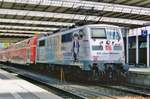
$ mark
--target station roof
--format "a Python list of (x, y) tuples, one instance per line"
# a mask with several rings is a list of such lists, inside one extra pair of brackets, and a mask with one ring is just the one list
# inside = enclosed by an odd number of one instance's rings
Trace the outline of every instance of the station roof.
[(93, 23), (105, 23), (129, 27), (129, 28), (140, 27), (150, 23), (150, 1), (148, 0), (95, 0), (45, 0), (0, 0), (0, 33), (3, 34), (7, 33), (8, 34), (12, 34), (14, 35), (15, 33), (20, 35), (24, 33), (32, 35), (34, 35), (34, 33), (47, 33), (51, 32), (60, 28), (63, 28), (74, 25), (74, 24), (82, 21), (90, 24)]

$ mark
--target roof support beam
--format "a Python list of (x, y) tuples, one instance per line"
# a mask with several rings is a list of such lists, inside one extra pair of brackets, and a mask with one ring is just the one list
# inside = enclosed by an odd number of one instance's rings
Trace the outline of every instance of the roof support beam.
[[(127, 19), (115, 18), (105, 17), (97, 16), (87, 15), (71, 14), (58, 13), (48, 12), (34, 11), (22, 10), (18, 10), (4, 9), (0, 9), (0, 14), (3, 15), (3, 14), (6, 15), (12, 15), (27, 16), (40, 17), (44, 17), (60, 19), (66, 19), (77, 20), (81, 20), (79, 21), (85, 20), (85, 17), (87, 21), (93, 21), (95, 22), (100, 21), (105, 22), (120, 23), (131, 24), (138, 25), (142, 25), (150, 21), (133, 20)], [(9, 23), (11, 23), (10, 21)], [(99, 20), (100, 19), (102, 20)]]
[(105, 11), (117, 12), (126, 13), (134, 14), (145, 15), (149, 15), (150, 17), (150, 8), (138, 7), (132, 6), (122, 5), (116, 4), (104, 3), (89, 1), (82, 1), (84, 0), (80, 1), (82, 0), (78, 1), (74, 1), (70, 0), (66, 1), (61, 0), (63, 1), (49, 0), (0, 0), (0, 1), (14, 3), (22, 3), (26, 4), (41, 5), (50, 6), (61, 7), (74, 8), (78, 8), (80, 7), (82, 9), (89, 10), (94, 9), (92, 10)]

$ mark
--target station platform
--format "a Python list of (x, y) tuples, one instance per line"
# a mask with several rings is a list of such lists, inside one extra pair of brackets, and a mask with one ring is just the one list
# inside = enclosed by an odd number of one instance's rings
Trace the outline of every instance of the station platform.
[(128, 81), (129, 83), (134, 84), (145, 86), (150, 88), (150, 68), (130, 68), (129, 70), (129, 74)]
[(19, 78), (16, 76), (1, 69), (0, 70), (0, 99), (62, 99), (62, 98), (56, 95), (41, 88), (35, 85), (24, 80)]
[(141, 74), (150, 74), (150, 68), (131, 68), (130, 67), (129, 72)]

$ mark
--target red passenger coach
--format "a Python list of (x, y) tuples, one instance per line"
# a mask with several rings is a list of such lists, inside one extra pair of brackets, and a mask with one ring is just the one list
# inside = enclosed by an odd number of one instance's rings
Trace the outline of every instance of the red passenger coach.
[(8, 49), (4, 48), (6, 49), (1, 49), (0, 52), (0, 61), (2, 62), (6, 62), (7, 61), (9, 57), (8, 56)]
[(29, 51), (30, 51), (28, 55), (29, 57), (27, 58), (30, 58), (30, 62), (28, 63), (33, 64), (34, 64), (36, 59), (36, 52), (37, 40), (37, 36), (34, 36), (34, 37), (30, 39), (29, 46), (28, 52)]
[(36, 50), (37, 40), (37, 36), (34, 36), (34, 37), (24, 40), (15, 44), (10, 47), (8, 47), (8, 49), (0, 53), (0, 57), (1, 55), (0, 59), (1, 57), (3, 61), (5, 57), (10, 57), (6, 59), (8, 60), (4, 60), (7, 61), (11, 63), (20, 64), (33, 64), (35, 63), (36, 55)]

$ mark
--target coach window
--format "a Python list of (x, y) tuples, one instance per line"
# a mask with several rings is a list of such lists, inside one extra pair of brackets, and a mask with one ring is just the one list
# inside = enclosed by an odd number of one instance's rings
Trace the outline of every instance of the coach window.
[(62, 36), (62, 43), (69, 42), (73, 41), (72, 40), (72, 33), (68, 33), (63, 35)]
[(39, 40), (39, 47), (41, 47), (45, 46), (45, 40), (41, 40), (40, 42)]

